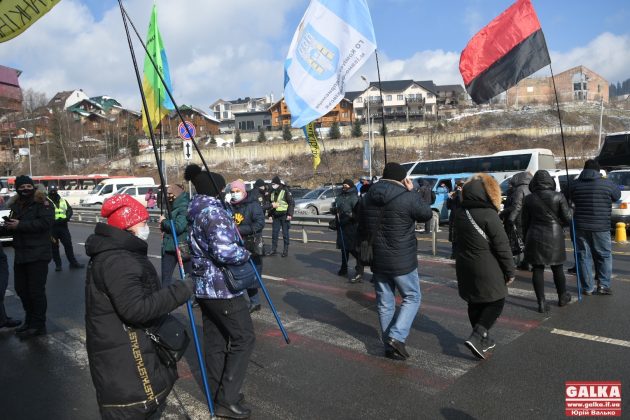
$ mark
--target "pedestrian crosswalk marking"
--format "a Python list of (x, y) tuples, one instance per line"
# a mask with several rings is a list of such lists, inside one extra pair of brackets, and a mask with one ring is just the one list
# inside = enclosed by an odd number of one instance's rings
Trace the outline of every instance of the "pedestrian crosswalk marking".
[(623, 340), (605, 337), (583, 333), (554, 328), (550, 332), (553, 334), (561, 335), (576, 338), (597, 342), (625, 347), (630, 348), (630, 341)]

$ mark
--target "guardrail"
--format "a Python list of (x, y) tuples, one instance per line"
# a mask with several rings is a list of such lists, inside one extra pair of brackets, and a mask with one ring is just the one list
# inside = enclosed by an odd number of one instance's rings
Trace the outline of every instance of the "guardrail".
[[(316, 227), (327, 229), (329, 222), (335, 217), (329, 214), (327, 215), (314, 215), (295, 212), (291, 222), (292, 226), (302, 226), (302, 243), (307, 244), (309, 241), (307, 227)], [(107, 220), (100, 216), (101, 207), (73, 207), (74, 216), (73, 217), (74, 220), (82, 223), (96, 223)], [(159, 210), (149, 210), (150, 219), (149, 220), (150, 223), (156, 223), (161, 214)], [(432, 232), (432, 254), (435, 256), (437, 252), (437, 240), (436, 233)], [(266, 224), (272, 224), (269, 218), (266, 218)], [(312, 242), (330, 242), (328, 241), (309, 240)]]

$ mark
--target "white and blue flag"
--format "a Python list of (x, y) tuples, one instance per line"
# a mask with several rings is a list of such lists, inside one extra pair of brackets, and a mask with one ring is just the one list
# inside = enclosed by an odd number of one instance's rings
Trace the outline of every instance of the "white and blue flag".
[(376, 43), (372, 21), (366, 0), (312, 0), (295, 33), (285, 63), (285, 82), (284, 97), (292, 116), (292, 126), (298, 128), (326, 114), (344, 98), (346, 80), (356, 73), (376, 49)]

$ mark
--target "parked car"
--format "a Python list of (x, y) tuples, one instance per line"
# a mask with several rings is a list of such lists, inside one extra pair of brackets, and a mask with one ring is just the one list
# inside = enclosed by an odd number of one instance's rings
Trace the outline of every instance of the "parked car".
[(335, 199), (335, 197), (341, 193), (341, 185), (337, 185), (333, 187), (331, 186), (317, 188), (308, 192), (301, 198), (295, 200), (295, 211), (304, 214), (316, 215), (330, 213), (330, 209)]
[[(7, 206), (6, 204), (9, 198), (8, 194), (5, 199), (4, 196), (0, 204), (0, 224), (4, 224), (4, 220), (3, 217), (9, 217), (10, 213), (10, 211)], [(5, 236), (0, 236), (0, 242), (3, 243), (8, 244), (12, 242), (13, 241), (13, 237), (9, 235)]]
[(612, 204), (612, 212), (611, 217), (612, 227), (615, 228), (617, 222), (622, 222), (626, 224), (626, 229), (630, 229), (630, 169), (624, 169), (620, 170), (616, 170), (609, 172), (608, 179), (617, 185), (621, 191), (621, 199)]
[(311, 190), (307, 188), (295, 187), (296, 188), (290, 187), (290, 191), (294, 199), (300, 199), (302, 198)]
[(147, 203), (144, 196), (148, 193), (149, 189), (153, 189), (153, 191), (157, 197), (160, 187), (159, 185), (139, 185), (137, 186), (131, 186), (125, 187), (115, 193), (114, 195), (123, 194), (127, 194), (131, 196), (138, 201), (144, 206), (146, 207)]
[[(566, 169), (558, 169), (554, 170), (547, 170), (555, 182), (557, 192), (561, 192), (566, 195), (568, 194), (567, 189), (568, 184), (567, 177), (567, 173)], [(510, 176), (501, 182), (500, 186), (503, 199), (505, 199), (511, 178)], [(569, 169), (568, 172), (572, 180), (576, 179), (582, 171), (582, 169)], [(602, 177), (606, 177), (607, 175), (605, 170), (600, 170)]]

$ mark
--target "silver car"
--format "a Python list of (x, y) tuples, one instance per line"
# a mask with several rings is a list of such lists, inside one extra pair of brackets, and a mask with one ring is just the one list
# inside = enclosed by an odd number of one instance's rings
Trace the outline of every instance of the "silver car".
[(316, 215), (330, 213), (330, 209), (335, 199), (335, 197), (341, 193), (341, 186), (335, 186), (333, 192), (333, 187), (323, 187), (314, 189), (305, 194), (301, 199), (295, 199), (295, 213), (300, 214)]

